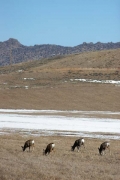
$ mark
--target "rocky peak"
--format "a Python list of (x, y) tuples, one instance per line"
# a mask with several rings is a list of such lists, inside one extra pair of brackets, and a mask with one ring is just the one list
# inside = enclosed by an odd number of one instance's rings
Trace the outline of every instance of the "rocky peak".
[(13, 48), (17, 48), (23, 45), (18, 41), (18, 40), (13, 38), (9, 38), (8, 40), (3, 42), (4, 44), (4, 46)]
[(84, 43), (73, 47), (66, 47), (58, 45), (45, 44), (41, 45), (27, 46), (22, 45), (18, 40), (11, 38), (6, 41), (2, 42), (0, 42), (0, 66), (4, 66), (10, 64), (12, 58), (12, 63), (16, 63), (25, 62), (31, 60), (39, 60), (43, 58), (50, 58), (54, 56), (61, 56), (65, 55), (78, 53), (90, 51), (95, 51), (111, 49), (115, 49), (120, 48), (120, 42), (114, 43), (111, 42), (107, 43), (103, 43), (99, 42), (95, 43), (95, 44), (91, 42), (90, 43), (82, 42)]

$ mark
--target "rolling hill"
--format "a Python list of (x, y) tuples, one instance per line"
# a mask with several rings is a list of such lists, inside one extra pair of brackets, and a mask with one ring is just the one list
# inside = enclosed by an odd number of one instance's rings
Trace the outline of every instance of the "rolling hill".
[(13, 64), (30, 61), (39, 60), (43, 59), (44, 58), (48, 58), (56, 56), (62, 56), (79, 53), (91, 51), (91, 52), (96, 51), (106, 50), (111, 49), (115, 49), (120, 48), (120, 42), (114, 43), (110, 42), (108, 43), (104, 43), (98, 42), (94, 44), (93, 42), (89, 43), (83, 42), (85, 43), (72, 47), (66, 47), (58, 45), (46, 44), (30, 46), (25, 46), (21, 44), (18, 40), (11, 38), (9, 40), (2, 42), (0, 42), (0, 66), (10, 65)]
[(74, 81), (74, 79), (81, 79), (104, 80), (111, 80), (120, 81), (120, 49), (113, 49), (111, 50), (106, 50), (91, 52), (85, 52), (77, 54), (47, 58), (44, 59), (21, 63), (13, 65), (0, 67), (0, 102), (0, 108), (4, 108), (37, 109), (46, 109), (69, 110), (100, 110), (119, 111), (120, 105), (119, 96), (120, 98), (120, 85), (118, 84), (91, 83), (86, 82)]

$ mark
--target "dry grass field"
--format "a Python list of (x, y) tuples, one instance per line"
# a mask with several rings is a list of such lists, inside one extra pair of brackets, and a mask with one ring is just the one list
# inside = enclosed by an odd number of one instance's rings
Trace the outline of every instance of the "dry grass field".
[[(65, 110), (100, 111), (120, 111), (120, 85), (111, 84), (89, 83), (85, 83), (77, 81), (71, 81), (70, 79), (80, 79), (115, 80), (120, 80), (120, 49), (112, 50), (77, 54), (64, 57), (56, 57), (49, 59), (45, 59), (41, 61), (34, 61), (6, 67), (0, 67), (0, 109), (33, 109)], [(81, 152), (71, 152), (70, 150), (76, 137), (49, 136), (51, 137), (43, 136), (35, 136), (35, 151), (30, 153), (28, 152), (23, 152), (21, 147), (26, 140), (33, 137), (19, 133), (13, 134), (0, 134), (0, 180), (35, 180), (39, 179), (44, 180), (88, 180), (120, 180), (120, 140), (111, 140), (111, 156), (107, 152), (105, 156), (100, 156), (98, 153), (98, 147), (104, 141), (100, 139), (93, 139), (85, 138), (86, 148), (81, 150)], [(43, 156), (42, 153), (43, 150), (49, 142), (54, 142), (56, 145), (55, 152), (53, 152), (48, 156)]]
[[(106, 155), (102, 156), (98, 155), (98, 149), (99, 145), (104, 141), (102, 140), (85, 138), (85, 150), (82, 146), (80, 153), (75, 150), (74, 152), (71, 151), (71, 147), (76, 139), (75, 137), (63, 137), (59, 136), (55, 137), (54, 136), (46, 137), (47, 136), (39, 137), (34, 137), (30, 136), (29, 138), (34, 138), (35, 142), (35, 148), (34, 152), (28, 152), (28, 150), (23, 152), (21, 147), (28, 138), (28, 136), (24, 136), (19, 134), (14, 134), (10, 135), (1, 135), (0, 138), (0, 180), (31, 180), (35, 179), (36, 180), (54, 180), (87, 180), (119, 180), (120, 176), (120, 159), (119, 142), (115, 140), (111, 140), (111, 154), (109, 154), (109, 151), (106, 151)], [(48, 155), (43, 157), (43, 150), (49, 142), (54, 142), (56, 145), (55, 151)]]
[(120, 49), (115, 49), (117, 50), (112, 50), (95, 52), (91, 52), (72, 55), (64, 57), (58, 57), (50, 59), (46, 59), (41, 61), (34, 61), (6, 67), (0, 67), (0, 108), (5, 108), (36, 109), (45, 109), (68, 110), (100, 110), (119, 111), (120, 107), (120, 103), (119, 99), (120, 95), (120, 86), (115, 84), (85, 83), (77, 81), (71, 81), (71, 79), (81, 79), (79, 78), (98, 80), (120, 80)]

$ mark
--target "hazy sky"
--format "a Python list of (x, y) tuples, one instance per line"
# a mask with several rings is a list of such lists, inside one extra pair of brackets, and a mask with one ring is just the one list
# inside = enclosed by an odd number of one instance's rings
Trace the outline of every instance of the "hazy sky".
[(84, 43), (82, 42), (87, 42), (87, 43), (91, 42), (95, 43), (99, 41), (102, 42), (120, 42), (120, 0), (0, 0), (0, 42), (6, 41), (10, 38), (14, 38), (18, 40), (22, 44), (28, 46), (38, 44), (53, 44), (65, 46), (74, 46)]

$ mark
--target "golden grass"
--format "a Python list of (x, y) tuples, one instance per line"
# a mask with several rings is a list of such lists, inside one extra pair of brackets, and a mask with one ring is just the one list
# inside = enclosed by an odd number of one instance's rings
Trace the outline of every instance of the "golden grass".
[[(34, 109), (45, 109), (68, 110), (86, 110), (119, 111), (120, 103), (119, 99), (120, 95), (120, 85), (104, 84), (84, 83), (77, 81), (73, 82), (69, 79), (77, 79), (81, 78), (88, 79), (94, 79), (103, 80), (107, 79), (114, 80), (120, 80), (120, 49), (115, 50), (102, 51), (94, 52), (82, 53), (80, 54), (67, 56), (60, 59), (47, 59), (39, 61), (35, 61), (24, 63), (18, 64), (13, 66), (1, 67), (0, 70), (0, 108), (7, 108)], [(109, 63), (111, 61), (112, 65)]]
[(47, 85), (34, 87), (29, 87), (28, 89), (22, 88), (12, 88), (0, 89), (0, 99), (1, 103), (0, 104), (0, 108), (17, 109), (41, 109), (62, 110), (78, 110), (107, 111), (119, 111), (120, 105), (119, 96), (120, 98), (120, 87), (118, 86), (106, 84), (101, 84), (81, 83), (78, 82), (76, 83), (67, 82), (68, 83), (63, 83), (56, 85), (50, 85), (52, 86)]
[[(70, 149), (76, 139), (75, 137), (63, 137), (59, 136), (55, 137), (54, 136), (46, 137), (47, 136), (39, 137), (35, 137), (16, 134), (9, 135), (0, 135), (0, 145), (1, 143), (0, 150), (0, 180), (13, 180), (20, 179), (24, 180), (31, 179), (39, 179), (46, 180), (50, 179), (61, 180), (68, 180), (66, 179), (73, 180), (73, 179), (80, 180), (78, 179), (94, 180), (98, 179), (99, 180), (103, 179), (108, 180), (119, 180), (120, 174), (120, 170), (119, 166), (120, 162), (119, 145), (119, 141), (115, 140), (111, 140), (111, 155), (106, 151), (106, 156), (100, 156), (98, 153), (98, 149), (99, 145), (103, 142), (103, 140), (95, 139), (91, 139), (85, 138), (85, 142), (86, 148), (81, 148), (81, 151), (78, 153), (76, 149), (73, 153)], [(21, 147), (28, 138), (34, 138), (35, 142), (35, 148), (34, 152), (29, 153), (28, 151), (23, 152)], [(51, 142), (54, 142), (56, 145), (55, 152), (53, 152), (47, 156), (43, 156), (42, 152), (46, 145)]]

